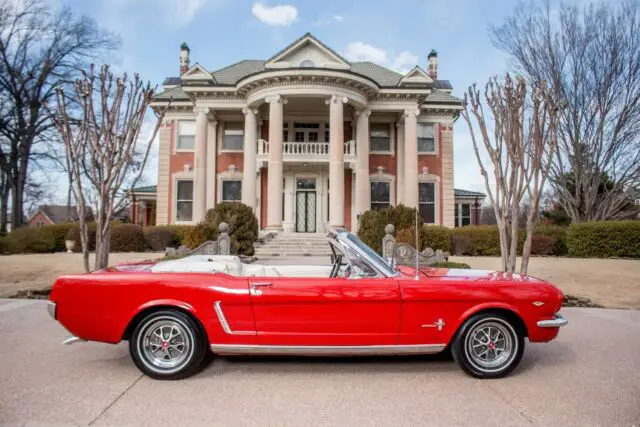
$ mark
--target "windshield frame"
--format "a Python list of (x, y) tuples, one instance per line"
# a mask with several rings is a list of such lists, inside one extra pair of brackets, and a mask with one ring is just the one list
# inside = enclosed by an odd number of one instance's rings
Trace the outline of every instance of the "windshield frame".
[(375, 270), (377, 270), (383, 277), (396, 277), (400, 275), (398, 271), (386, 262), (383, 257), (377, 253), (354, 234), (346, 231), (335, 233), (329, 233), (330, 237), (334, 237), (340, 244), (345, 246), (355, 253)]

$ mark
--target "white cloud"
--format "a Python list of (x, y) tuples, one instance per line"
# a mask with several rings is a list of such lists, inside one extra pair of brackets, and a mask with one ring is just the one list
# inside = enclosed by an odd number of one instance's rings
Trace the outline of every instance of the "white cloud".
[(397, 55), (390, 55), (384, 50), (363, 42), (358, 41), (349, 43), (344, 54), (345, 58), (351, 61), (368, 61), (376, 63), (383, 66), (388, 67), (402, 74), (404, 74), (418, 64), (419, 58), (418, 56), (409, 51), (403, 51)]
[(369, 61), (384, 65), (387, 61), (387, 53), (383, 50), (363, 42), (358, 41), (349, 43), (344, 54), (345, 58), (351, 61)]
[(207, 2), (207, 0), (164, 0), (167, 5), (167, 10), (171, 10), (171, 15), (179, 25), (185, 25), (191, 21), (195, 17), (197, 13)]
[(419, 59), (417, 55), (414, 54), (409, 51), (403, 51), (395, 57), (393, 59), (391, 62), (390, 68), (401, 73), (401, 74), (405, 74), (418, 64)]
[(345, 17), (344, 15), (339, 14), (335, 14), (330, 17), (322, 17), (314, 22), (312, 25), (316, 27), (322, 27), (333, 24), (338, 24), (344, 21)]
[(344, 16), (339, 14), (335, 14), (334, 16), (333, 14), (333, 20), (336, 22), (342, 22), (344, 20)]
[(252, 14), (258, 18), (259, 20), (268, 25), (279, 26), (288, 26), (297, 21), (298, 19), (298, 12), (295, 6), (289, 5), (282, 5), (268, 6), (260, 2), (253, 3)]

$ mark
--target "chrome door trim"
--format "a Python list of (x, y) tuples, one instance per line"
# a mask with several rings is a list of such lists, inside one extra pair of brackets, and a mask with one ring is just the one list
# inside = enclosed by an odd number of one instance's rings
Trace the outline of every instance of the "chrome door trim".
[(445, 349), (446, 344), (395, 345), (344, 346), (292, 346), (270, 345), (215, 344), (211, 344), (211, 349), (214, 353), (221, 354), (243, 354), (282, 355), (325, 355), (329, 356), (352, 355), (390, 355), (413, 354), (428, 354), (437, 353)]
[(221, 305), (221, 301), (216, 301), (214, 304), (214, 309), (223, 330), (226, 334), (231, 335), (256, 335), (256, 331), (233, 331), (230, 327), (223, 312)]

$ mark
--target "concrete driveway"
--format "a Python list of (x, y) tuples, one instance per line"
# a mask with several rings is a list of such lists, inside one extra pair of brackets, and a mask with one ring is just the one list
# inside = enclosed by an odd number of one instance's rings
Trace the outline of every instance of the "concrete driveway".
[(511, 376), (502, 380), (482, 381), (465, 376), (448, 358), (429, 357), (356, 359), (217, 358), (205, 371), (190, 379), (174, 382), (160, 382), (141, 376), (129, 358), (127, 346), (90, 343), (62, 346), (66, 331), (47, 316), (44, 301), (0, 300), (0, 425), (121, 425), (150, 426), (334, 425), (338, 426), (515, 425), (590, 425), (624, 426), (640, 425), (640, 311), (568, 308), (563, 310), (570, 323), (553, 343), (528, 345), (522, 364)]

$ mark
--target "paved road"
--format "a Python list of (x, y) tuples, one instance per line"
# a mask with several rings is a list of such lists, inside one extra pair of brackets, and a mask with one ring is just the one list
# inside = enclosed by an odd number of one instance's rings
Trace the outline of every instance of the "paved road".
[(0, 300), (0, 425), (34, 425), (237, 426), (334, 425), (339, 426), (518, 425), (640, 426), (640, 311), (585, 309), (564, 309), (570, 323), (553, 343), (529, 345), (522, 363), (513, 375), (503, 380), (479, 381), (464, 375), (453, 362), (444, 358), (323, 359), (237, 358), (217, 359), (197, 377), (177, 382), (159, 382), (141, 376), (129, 358), (126, 344), (115, 346), (93, 343), (62, 346), (61, 341), (68, 335), (63, 328), (48, 318), (43, 301)]

